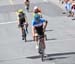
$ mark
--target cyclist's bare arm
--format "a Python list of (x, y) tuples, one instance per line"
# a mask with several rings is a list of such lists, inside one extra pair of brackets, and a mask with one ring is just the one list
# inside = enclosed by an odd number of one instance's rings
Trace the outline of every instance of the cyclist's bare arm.
[(33, 25), (32, 27), (32, 35), (34, 38), (35, 34), (35, 29)]
[(26, 14), (25, 16), (25, 23), (28, 28), (28, 22)]
[(46, 20), (43, 25), (43, 26), (44, 32), (47, 26), (48, 22), (47, 20)]

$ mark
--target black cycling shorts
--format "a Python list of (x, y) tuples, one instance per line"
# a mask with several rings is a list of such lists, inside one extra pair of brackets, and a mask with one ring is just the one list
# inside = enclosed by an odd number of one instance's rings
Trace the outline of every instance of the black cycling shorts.
[(22, 27), (24, 26), (25, 20), (26, 19), (19, 19), (19, 26)]
[(43, 26), (38, 26), (40, 27), (35, 27), (36, 31), (37, 34), (40, 35), (44, 35), (43, 28)]

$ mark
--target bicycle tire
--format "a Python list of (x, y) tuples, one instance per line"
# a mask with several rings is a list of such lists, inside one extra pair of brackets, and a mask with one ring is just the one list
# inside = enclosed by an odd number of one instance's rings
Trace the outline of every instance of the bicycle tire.
[(42, 46), (42, 44), (39, 40), (39, 52), (41, 56), (41, 60), (44, 61), (44, 50)]
[(42, 54), (42, 49), (40, 41), (39, 44), (39, 54)]
[(23, 33), (23, 37), (26, 43), (26, 32), (24, 28)]
[(41, 60), (44, 61), (44, 52), (42, 52), (41, 56)]

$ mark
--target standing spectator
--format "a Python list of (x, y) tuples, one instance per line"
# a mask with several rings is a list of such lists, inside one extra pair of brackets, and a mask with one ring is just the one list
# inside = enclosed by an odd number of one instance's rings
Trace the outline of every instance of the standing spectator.
[(75, 2), (73, 2), (72, 5), (72, 16), (74, 16), (75, 14)]
[(68, 17), (72, 16), (72, 10), (71, 12), (72, 2), (69, 0), (64, 0), (65, 4), (65, 8), (68, 13)]

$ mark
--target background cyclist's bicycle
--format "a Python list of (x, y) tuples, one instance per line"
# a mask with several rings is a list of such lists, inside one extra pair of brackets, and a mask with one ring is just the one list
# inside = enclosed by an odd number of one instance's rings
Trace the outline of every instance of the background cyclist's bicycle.
[(22, 35), (23, 34), (22, 36), (24, 41), (25, 39), (25, 43), (27, 40), (26, 36), (27, 37), (28, 30), (26, 24), (24, 24), (23, 31)]

